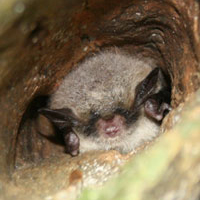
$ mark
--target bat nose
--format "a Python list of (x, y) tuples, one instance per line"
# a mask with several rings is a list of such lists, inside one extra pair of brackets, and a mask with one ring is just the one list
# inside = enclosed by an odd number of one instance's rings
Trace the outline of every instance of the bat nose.
[(119, 127), (113, 124), (111, 124), (106, 127), (105, 128), (105, 134), (110, 137), (114, 137), (117, 136), (118, 132), (120, 131)]
[(113, 137), (111, 138), (118, 136), (120, 133), (124, 128), (124, 121), (125, 121), (123, 117), (119, 115), (113, 115), (106, 119), (104, 118), (99, 119), (97, 122), (97, 129), (99, 134), (104, 136), (107, 137)]

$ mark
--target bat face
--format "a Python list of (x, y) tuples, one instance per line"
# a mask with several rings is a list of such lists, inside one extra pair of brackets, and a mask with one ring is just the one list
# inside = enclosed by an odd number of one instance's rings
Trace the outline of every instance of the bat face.
[(73, 71), (67, 75), (58, 89), (52, 96), (50, 102), (50, 108), (41, 109), (39, 112), (47, 117), (54, 125), (58, 127), (64, 136), (67, 152), (74, 156), (81, 152), (99, 149), (104, 150), (115, 149), (125, 153), (133, 150), (144, 143), (151, 140), (159, 134), (159, 121), (161, 121), (166, 111), (170, 109), (169, 103), (170, 95), (161, 70), (155, 67), (155, 65), (152, 61), (148, 60), (143, 61), (135, 57), (132, 57), (120, 51), (116, 53), (105, 51), (86, 60), (82, 63)]
[(119, 151), (125, 153), (132, 151), (145, 142), (150, 141), (159, 134), (159, 126), (157, 123), (153, 122), (146, 117), (141, 113), (139, 113), (138, 116), (135, 116), (135, 120), (132, 120), (132, 123), (127, 123), (126, 118), (122, 115), (113, 115), (113, 118), (106, 120), (103, 118), (99, 118), (94, 126), (94, 131), (89, 135), (85, 134), (84, 129), (78, 129), (74, 128), (74, 131), (80, 139), (80, 152), (97, 149), (106, 150), (114, 149)]

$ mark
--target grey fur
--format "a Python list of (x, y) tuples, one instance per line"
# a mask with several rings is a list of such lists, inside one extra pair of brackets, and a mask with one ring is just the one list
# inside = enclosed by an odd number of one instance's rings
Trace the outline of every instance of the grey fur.
[[(139, 82), (141, 82), (150, 72), (155, 67), (155, 63), (151, 60), (145, 60), (133, 57), (117, 49), (116, 52), (106, 51), (102, 52), (87, 59), (78, 66), (70, 73), (66, 76), (56, 92), (52, 96), (50, 100), (50, 109), (68, 108), (72, 109), (76, 116), (84, 121), (89, 120), (90, 112), (93, 111), (97, 112), (103, 116), (110, 115), (119, 105), (124, 108), (129, 109), (133, 102), (135, 95), (135, 89)], [(132, 125), (119, 137), (106, 139), (102, 137), (86, 136), (75, 128), (74, 130), (80, 139), (80, 152), (96, 149), (117, 149), (123, 152), (128, 152), (133, 150), (147, 141), (150, 141), (159, 134), (159, 126), (144, 115), (142, 110), (139, 119)]]

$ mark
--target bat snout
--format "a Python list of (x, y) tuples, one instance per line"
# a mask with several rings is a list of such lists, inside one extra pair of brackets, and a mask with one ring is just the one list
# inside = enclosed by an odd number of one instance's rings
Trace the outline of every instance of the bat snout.
[(109, 119), (104, 119), (102, 118), (98, 120), (96, 124), (98, 132), (98, 133), (104, 137), (108, 137), (111, 138), (119, 136), (124, 129), (125, 127), (125, 120), (123, 116), (118, 115), (114, 115), (113, 118)]

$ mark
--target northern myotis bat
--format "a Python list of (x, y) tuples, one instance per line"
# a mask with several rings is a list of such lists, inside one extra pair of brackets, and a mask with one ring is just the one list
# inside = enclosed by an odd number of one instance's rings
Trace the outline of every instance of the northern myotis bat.
[(170, 109), (170, 93), (169, 86), (161, 69), (157, 67), (154, 61), (150, 59), (139, 57), (129, 55), (118, 49), (115, 52), (107, 50), (87, 58), (66, 76), (55, 93), (50, 96), (49, 108), (42, 108), (38, 111), (48, 118), (59, 130), (63, 135), (66, 146), (66, 152), (75, 157), (79, 152), (83, 152), (91, 150), (107, 150), (114, 149), (124, 153), (130, 152), (146, 142), (150, 141), (159, 134), (160, 124), (165, 115)]

